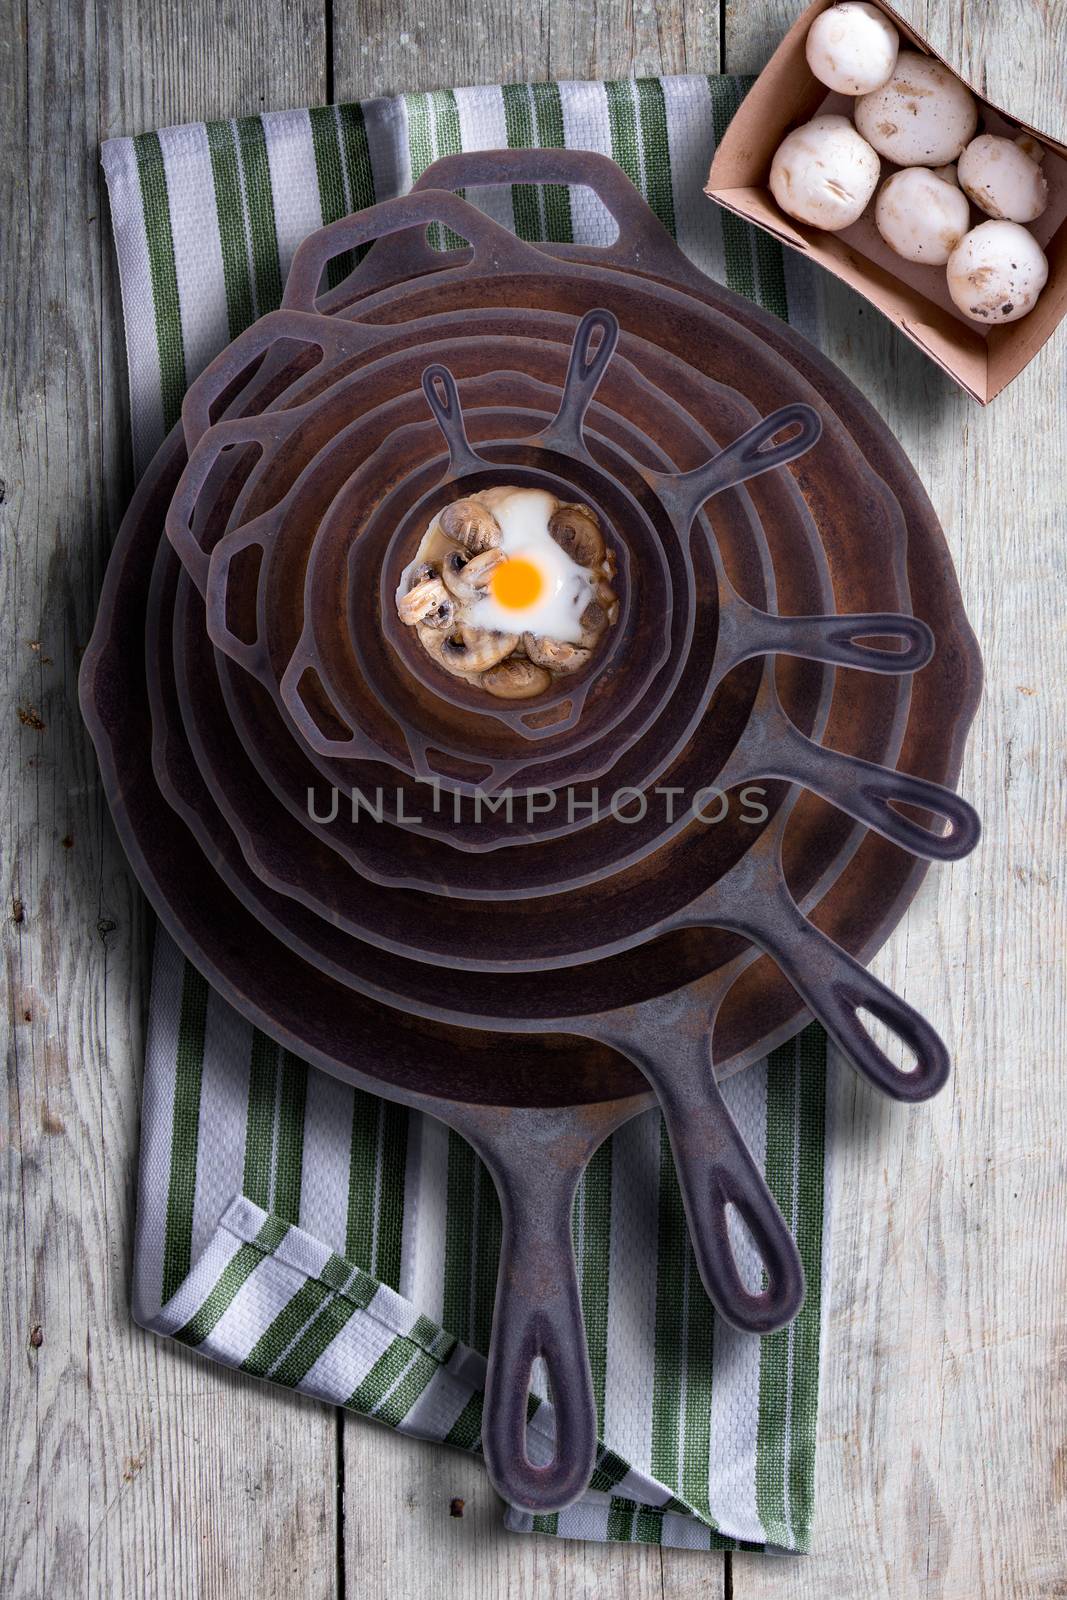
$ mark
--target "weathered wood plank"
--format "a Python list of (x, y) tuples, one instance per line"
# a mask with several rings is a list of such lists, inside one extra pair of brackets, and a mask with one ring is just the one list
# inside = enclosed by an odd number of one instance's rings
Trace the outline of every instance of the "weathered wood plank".
[(718, 71), (718, 5), (712, 0), (564, 0), (543, 0), (534, 13), (520, 6), (501, 7), (492, 0), (464, 0), (460, 7), (446, 0), (407, 0), (399, 6), (384, 0), (335, 0), (333, 29), (335, 92), (338, 99), (474, 84)]
[[(953, 1084), (933, 1106), (912, 1111), (879, 1104), (849, 1081), (841, 1107), (832, 1314), (822, 1410), (815, 1556), (781, 1565), (741, 1555), (732, 1562), (736, 1600), (935, 1600), (1061, 1596), (1067, 1567), (1063, 1470), (1067, 1404), (1062, 1355), (1067, 1339), (1067, 1166), (1054, 1133), (1067, 1121), (1067, 1091), (1057, 1053), (1067, 1017), (1063, 757), (1067, 733), (1067, 636), (1061, 619), (1067, 560), (1062, 464), (1067, 450), (1062, 333), (1004, 396), (983, 412), (853, 293), (827, 278), (822, 288), (823, 346), (874, 402), (910, 453), (945, 527), (986, 662), (986, 690), (962, 781), (984, 818), (985, 838), (974, 858), (949, 870), (937, 868), (875, 969), (943, 1030), (957, 1061)], [(901, 6), (936, 47), (978, 82), (987, 63), (986, 93), (1060, 137), (1067, 135), (1064, 17), (1040, 6), (948, 8)], [(781, 34), (781, 6), (733, 6), (728, 13), (727, 66), (756, 71)]]
[(268, 1404), (260, 1390), (143, 1335), (130, 1323), (128, 1282), (149, 918), (115, 841), (75, 702), (79, 654), (89, 632), (106, 553), (131, 486), (121, 333), (98, 156), (99, 138), (208, 112), (322, 98), (324, 33), (320, 6), (261, 7), (42, 4), (5, 5), (0, 47), (4, 59), (2, 213), (4, 217), (1, 475), (4, 757), (0, 770), (10, 846), (4, 853), (2, 938), (10, 998), (1, 1210), (8, 1247), (2, 1295), (5, 1361), (0, 1591), (14, 1597), (334, 1596), (335, 1592), (334, 1417), (284, 1395)]
[[(498, 1600), (502, 1595), (524, 1600), (629, 1600), (654, 1594), (670, 1600), (712, 1600), (723, 1593), (722, 1556), (660, 1549), (651, 1546), (584, 1544), (539, 1535), (511, 1534), (502, 1525), (502, 1505), (489, 1486), (481, 1463), (454, 1451), (405, 1439), (355, 1418), (346, 1430), (345, 1562), (348, 1593), (370, 1600), (393, 1600), (406, 1594), (429, 1600)], [(462, 1517), (455, 1517), (449, 1508), (456, 1497), (464, 1501)]]

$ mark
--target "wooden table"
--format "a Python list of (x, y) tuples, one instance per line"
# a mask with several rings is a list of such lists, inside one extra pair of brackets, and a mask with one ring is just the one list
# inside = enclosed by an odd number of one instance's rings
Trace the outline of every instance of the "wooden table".
[[(981, 411), (853, 294), (825, 280), (826, 349), (881, 409), (916, 464), (946, 528), (989, 675), (962, 782), (985, 818), (985, 842), (968, 862), (934, 872), (876, 969), (945, 1032), (957, 1059), (952, 1087), (922, 1114), (879, 1102), (849, 1082), (841, 1105), (832, 1309), (822, 1410), (817, 1554), (811, 1558), (715, 1557), (507, 1535), (479, 1465), (205, 1364), (133, 1327), (128, 1316), (130, 1232), (150, 918), (113, 836), (74, 692), (108, 549), (132, 486), (120, 311), (97, 149), (102, 138), (181, 121), (467, 82), (759, 68), (796, 10), (784, 0), (559, 0), (508, 10), (486, 0), (107, 0), (4, 0), (2, 186), (4, 363), (0, 453), (6, 730), (3, 948), (11, 992), (2, 1198), (7, 1257), (2, 1286), (6, 1379), (0, 1447), (0, 1594), (16, 1597), (253, 1597), (537, 1597), (697, 1596), (1004, 1600), (1067, 1595), (1067, 1089), (1061, 1051), (1067, 1023), (1064, 762), (1067, 745), (1067, 419), (1064, 330), (997, 404)], [(972, 0), (956, 8), (908, 0), (906, 15), (993, 100), (1067, 137), (1067, 20), (1063, 0)], [(462, 1521), (448, 1515), (452, 1496), (467, 1500)]]

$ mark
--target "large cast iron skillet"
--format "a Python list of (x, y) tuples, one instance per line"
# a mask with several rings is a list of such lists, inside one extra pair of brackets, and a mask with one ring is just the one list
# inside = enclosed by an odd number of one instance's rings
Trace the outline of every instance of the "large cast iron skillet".
[[(583, 1487), (590, 1413), (573, 1335), (577, 1301), (572, 1281), (544, 1277), (546, 1258), (561, 1268), (569, 1257), (569, 1208), (578, 1162), (608, 1130), (643, 1102), (614, 1054), (560, 1048), (557, 1033), (535, 1046), (521, 1034), (507, 1034), (499, 1058), (487, 1035), (396, 1015), (384, 1050), (380, 1010), (353, 990), (295, 959), (203, 868), (203, 852), (162, 803), (146, 756), (152, 730), (143, 679), (143, 627), (158, 530), (181, 463), (181, 443), (171, 439), (139, 493), (120, 538), (83, 677), (83, 694), (117, 821), (149, 892), (183, 945), (246, 1013), (324, 1066), (437, 1113), (471, 1137), (494, 1171), (505, 1205), (507, 1242), (520, 1256), (503, 1278), (487, 1406), (487, 1455), (498, 1480), (523, 1504), (560, 1504)], [(708, 1107), (706, 1038), (709, 1022), (724, 992), (749, 994), (757, 963), (745, 954), (704, 981), (697, 1006), (693, 994), (654, 996), (639, 1018), (628, 1011), (562, 1019), (568, 1035), (586, 1031), (640, 1056), (672, 1017), (681, 1026), (678, 1073), (663, 1089), (678, 1148), (696, 1120), (684, 1110), (694, 1086)], [(771, 1268), (769, 1296), (785, 1301), (795, 1261), (784, 1248), (742, 1152), (718, 1112), (716, 1149), (708, 1179), (718, 1200), (702, 1263), (711, 1280), (728, 1283), (732, 1259), (725, 1230), (725, 1203), (735, 1196)], [(838, 913), (846, 941), (865, 954), (884, 932), (868, 888), (862, 904), (855, 896), (859, 873), (891, 864), (892, 921), (915, 883), (915, 867), (901, 869), (891, 845), (869, 837), (823, 901), (820, 915)], [(936, 776), (952, 779), (977, 686), (977, 659), (950, 580), (934, 598), (946, 620), (945, 635), (957, 672), (942, 700), (941, 750), (928, 760)], [(553, 1373), (562, 1444), (552, 1466), (534, 1469), (525, 1459), (523, 1384), (513, 1380), (543, 1348)], [(876, 442), (878, 425), (839, 377), (827, 367), (822, 386)], [(763, 1048), (776, 1020), (768, 1009), (758, 1021), (736, 1014), (723, 1038), (736, 1044), (746, 1031)], [(925, 518), (936, 560), (939, 535), (912, 483), (909, 506), (919, 531)], [(706, 1142), (690, 1152), (694, 1167), (708, 1158)], [(541, 1028), (553, 1020), (543, 1014), (522, 1024)], [(507, 1072), (492, 1071), (491, 1058), (507, 1062)], [(882, 436), (890, 467), (900, 467)], [(807, 352), (808, 371), (822, 365)], [(728, 306), (733, 299), (707, 285)]]

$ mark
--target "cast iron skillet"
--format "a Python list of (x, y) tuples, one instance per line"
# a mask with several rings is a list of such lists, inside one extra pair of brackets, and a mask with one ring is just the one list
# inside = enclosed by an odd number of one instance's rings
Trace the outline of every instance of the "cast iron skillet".
[[(120, 643), (124, 626), (128, 635), (131, 626), (135, 635), (138, 626), (136, 615), (131, 617), (127, 609), (124, 625), (121, 619), (121, 609), (115, 602), (115, 597), (112, 592), (110, 625), (113, 629), (109, 648), (100, 629), (94, 644), (94, 650), (87, 661), (84, 680), (87, 706), (103, 754), (111, 734), (123, 732), (122, 726), (123, 714), (132, 711), (137, 695), (137, 685), (128, 681), (124, 690), (121, 680), (121, 673), (116, 673), (115, 647)], [(223, 986), (239, 1003), (244, 1002), (244, 1010), (254, 1010), (262, 1002), (264, 1011), (273, 1007), (276, 1011), (273, 1032), (287, 1033), (284, 1002), (277, 997), (273, 999), (271, 990), (253, 982), (239, 998), (235, 993), (233, 983), (227, 979)], [(169, 919), (174, 926), (185, 928), (184, 938), (188, 949), (190, 945), (188, 925), (196, 926), (198, 918), (188, 913), (189, 883), (175, 882), (172, 876), (168, 884), (168, 895), (163, 895), (170, 907)], [(305, 1021), (306, 1035), (297, 1045), (321, 1059), (327, 1052), (323, 1052), (323, 1021), (331, 1012), (326, 1005), (309, 1023)], [(192, 944), (199, 952), (204, 964), (212, 966), (213, 953), (223, 956), (223, 964), (216, 969), (221, 979), (224, 966), (232, 970), (233, 950), (219, 952), (217, 939), (212, 940), (209, 930), (201, 929), (202, 944), (194, 938)], [(112, 782), (112, 791), (120, 824), (127, 827), (131, 814), (128, 807), (134, 792), (133, 787), (118, 787)], [(569, 1095), (574, 1098), (574, 1092), (580, 1088), (580, 1070), (576, 1070), (568, 1090), (550, 1090), (557, 1100)], [(475, 1039), (465, 1039), (463, 1054), (469, 1068), (475, 1048)], [(341, 1066), (340, 1057), (347, 1052), (339, 1048), (339, 1041), (334, 1039), (332, 1057), (335, 1071)], [(523, 1057), (518, 1050), (515, 1055), (515, 1081), (521, 1084), (523, 1071)], [(466, 1085), (467, 1094), (479, 1099), (484, 1098), (485, 1089), (493, 1084), (491, 1079), (488, 1084), (484, 1081), (480, 1085), (481, 1093), (472, 1093), (471, 1084)], [(110, 779), (114, 779), (117, 769), (105, 758), (105, 768)], [(149, 879), (155, 881), (142, 856), (142, 864)], [(133, 843), (134, 858), (141, 854), (137, 843)], [(948, 766), (954, 764), (955, 752), (948, 756)], [(605, 1090), (610, 1080), (606, 1073), (603, 1082)], [(154, 806), (158, 818), (158, 798), (149, 807)], [(135, 529), (131, 528), (126, 543), (132, 539)], [(371, 1042), (365, 1039), (360, 1042), (368, 1049)], [(120, 715), (117, 723), (112, 719), (116, 710)], [(354, 1003), (349, 994), (347, 1004), (350, 1008)], [(389, 1069), (384, 1069), (383, 1076), (390, 1077)], [(415, 1098), (425, 1100), (425, 1095), (416, 1094)], [(167, 462), (164, 462), (161, 470), (166, 473)], [(111, 575), (109, 575), (109, 588), (113, 589)], [(538, 1087), (543, 1091), (546, 1085), (543, 1081)], [(131, 769), (130, 777), (136, 778), (136, 773)], [(402, 1066), (394, 1070), (402, 1075)], [(186, 864), (191, 865), (196, 853)], [(171, 463), (176, 454), (171, 451)], [(441, 1091), (447, 1093), (442, 1082)], [(274, 977), (280, 976), (275, 970)]]
[[(722, 1116), (717, 1094), (708, 1097), (701, 1030), (710, 1028), (723, 993), (712, 978), (673, 996), (675, 1030), (692, 1038), (694, 1048), (685, 1068), (678, 1059), (663, 1067), (656, 1042), (664, 1037), (662, 999), (638, 999), (605, 1015), (582, 1015), (582, 999), (575, 1012), (553, 1019), (526, 1015), (530, 1002), (518, 999), (518, 1017), (507, 1009), (507, 1024), (556, 1032), (569, 1028), (622, 1047), (656, 1085), (663, 1104), (694, 1229), (699, 1266), (715, 1302), (747, 1327), (771, 1326), (789, 1305), (796, 1284), (787, 1249), (780, 1249), (767, 1210), (737, 1188), (729, 1198), (738, 1205), (764, 1253), (770, 1284), (762, 1297), (747, 1296), (730, 1255), (722, 1251), (726, 1213), (716, 1217), (716, 1236), (708, 1249), (701, 1224), (708, 1191), (705, 1150), (718, 1148), (723, 1134), (709, 1135)], [(828, 942), (819, 938), (784, 891), (775, 829), (743, 860), (740, 880), (723, 879), (692, 911), (692, 918), (747, 933), (772, 950), (817, 1012), (875, 1082), (901, 1098), (923, 1098), (942, 1084), (949, 1065), (943, 1047), (925, 1024)], [(913, 1074), (898, 1074), (856, 1023), (856, 1009), (861, 1005), (895, 1028), (915, 1050), (920, 1065)], [(365, 989), (376, 956), (361, 950), (357, 963), (342, 967), (344, 940), (340, 957), (311, 956), (333, 973)], [(397, 1004), (393, 970), (378, 978), (375, 994)], [(261, 920), (308, 954), (290, 928), (272, 921), (268, 907), (260, 907)], [(502, 1026), (494, 1013), (452, 1014), (481, 1026)], [(404, 1002), (422, 1010), (425, 976), (420, 975)], [(149, 646), (148, 670), (165, 657), (162, 638)], [(215, 863), (240, 894), (240, 879), (229, 873), (221, 851)], [(553, 1001), (574, 988), (569, 975), (553, 989)], [(149, 613), (169, 618), (172, 606), (167, 602)], [(499, 983), (490, 1003), (497, 1007), (505, 985)], [(908, 791), (927, 801), (930, 791), (920, 788)], [(200, 833), (206, 851), (213, 853), (210, 838)], [(191, 770), (185, 781), (196, 783), (200, 774)], [(957, 847), (967, 834), (957, 825)], [(161, 711), (164, 734), (169, 727), (166, 712)], [(464, 988), (469, 993), (473, 982), (467, 973)]]

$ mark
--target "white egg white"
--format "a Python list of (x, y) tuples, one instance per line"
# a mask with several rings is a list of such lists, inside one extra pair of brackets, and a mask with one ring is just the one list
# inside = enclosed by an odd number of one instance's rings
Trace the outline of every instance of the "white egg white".
[(532, 490), (516, 490), (494, 506), (494, 514), (501, 528), (501, 549), (508, 558), (527, 561), (541, 574), (542, 588), (538, 598), (526, 606), (512, 607), (501, 604), (492, 593), (465, 608), (470, 624), (493, 631), (508, 633), (530, 632), (538, 637), (578, 643), (582, 635), (580, 617), (594, 595), (594, 575), (576, 563), (555, 543), (548, 531), (548, 523), (557, 503), (549, 493)]

